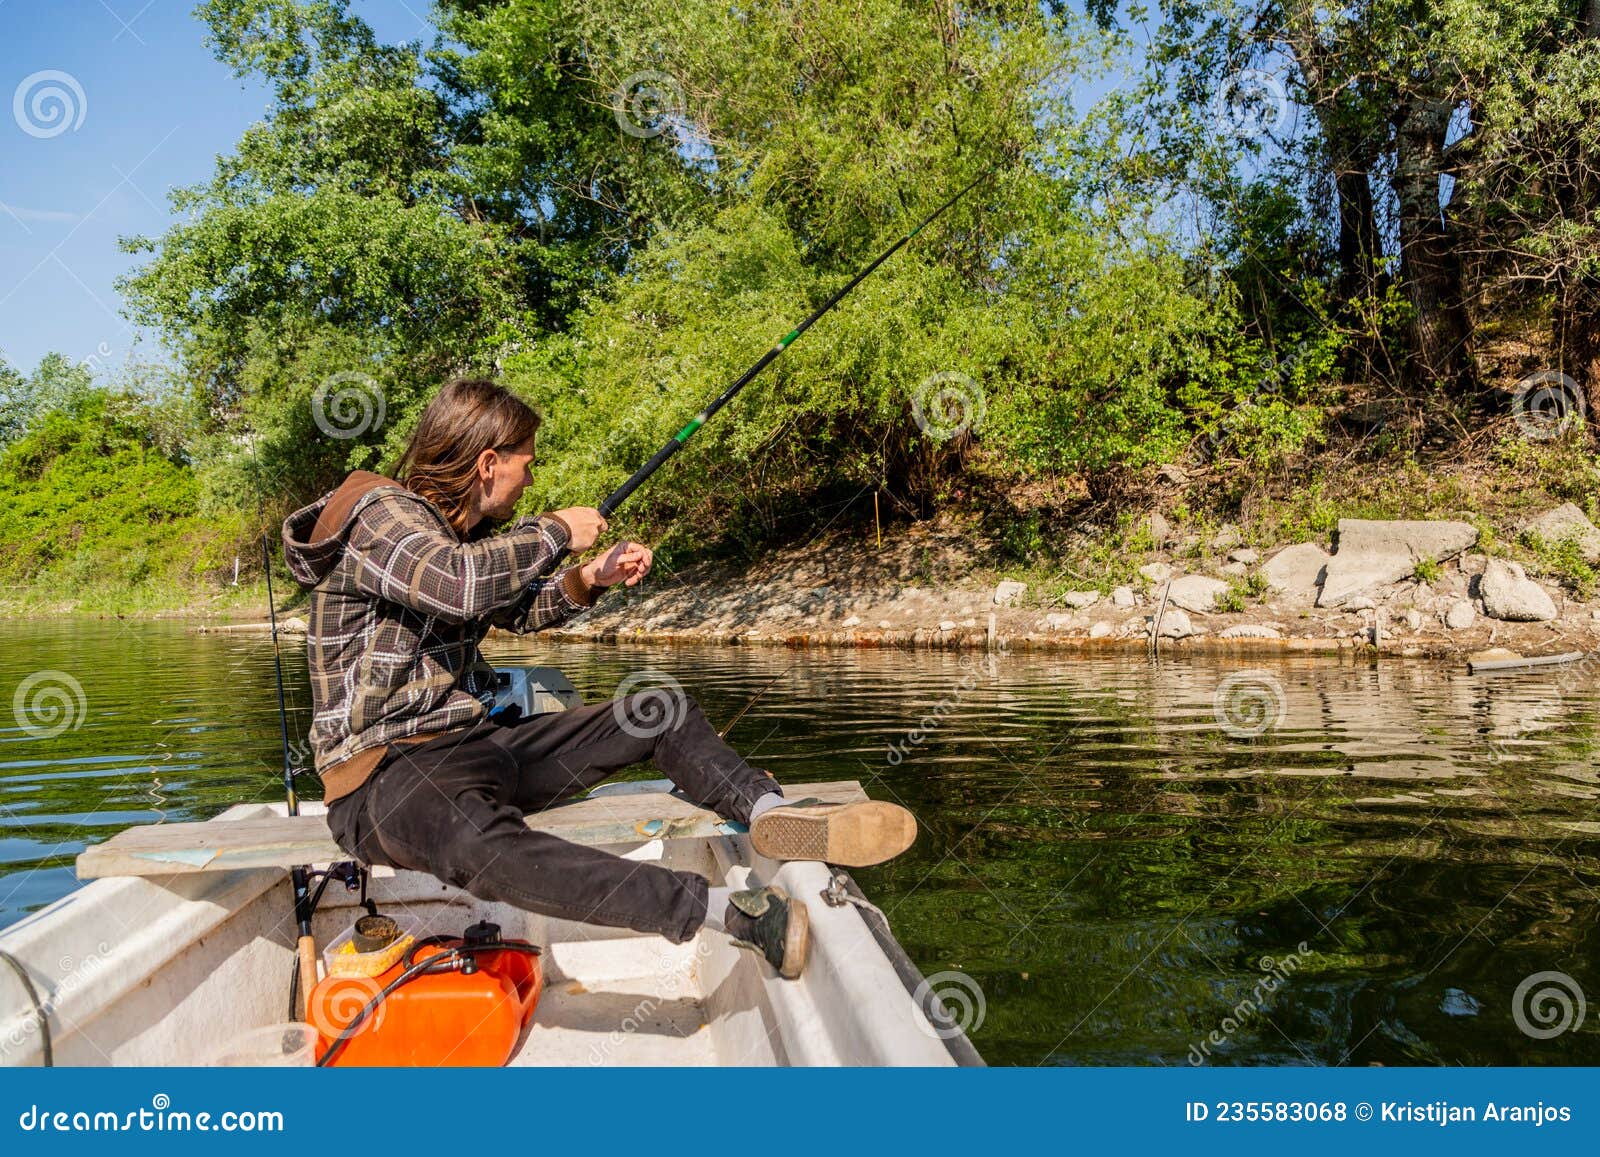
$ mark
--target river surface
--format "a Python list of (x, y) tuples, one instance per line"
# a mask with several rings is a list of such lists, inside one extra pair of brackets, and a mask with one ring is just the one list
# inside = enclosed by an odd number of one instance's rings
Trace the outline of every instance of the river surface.
[[(560, 665), (589, 700), (608, 698), (623, 680), (682, 683), (723, 727), (769, 682), (729, 739), (785, 782), (858, 778), (873, 797), (902, 801), (919, 815), (923, 832), (911, 853), (855, 875), (991, 1064), (1600, 1064), (1600, 778), (1595, 767), (1597, 696), (1594, 666), (1475, 677), (1459, 665), (1314, 661), (1191, 661), (891, 652), (799, 652), (760, 648), (640, 648), (503, 640), (486, 647), (492, 662)], [(128, 825), (207, 818), (238, 802), (282, 799), (272, 650), (264, 635), (198, 634), (177, 623), (79, 620), (0, 624), (0, 927), (74, 889), (73, 856)], [(291, 735), (305, 735), (310, 703), (301, 644), (284, 639)]]

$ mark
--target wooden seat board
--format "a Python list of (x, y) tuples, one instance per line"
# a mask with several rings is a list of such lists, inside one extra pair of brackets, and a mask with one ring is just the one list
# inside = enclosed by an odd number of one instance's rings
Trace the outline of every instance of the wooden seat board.
[[(257, 817), (230, 821), (167, 823), (134, 826), (80, 853), (75, 864), (80, 880), (118, 876), (161, 876), (206, 871), (291, 867), (351, 859), (333, 839), (323, 815)], [(528, 827), (588, 846), (618, 844), (657, 839), (690, 839), (742, 832), (746, 829), (671, 793), (645, 792), (589, 797), (553, 806), (527, 816)], [(795, 784), (789, 792), (830, 802), (856, 802), (867, 798), (857, 781)]]

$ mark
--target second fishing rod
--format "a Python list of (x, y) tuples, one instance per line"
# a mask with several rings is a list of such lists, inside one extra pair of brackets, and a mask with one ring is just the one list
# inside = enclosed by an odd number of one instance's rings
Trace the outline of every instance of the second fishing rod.
[[(998, 163), (984, 170), (865, 267), (802, 322), (776, 342), (755, 363), (688, 422), (620, 486), (602, 500), (597, 509), (607, 520), (635, 490), (683, 447), (694, 434), (767, 366), (883, 263), (1000, 167)], [(568, 552), (564, 549), (557, 557), (558, 563)]]

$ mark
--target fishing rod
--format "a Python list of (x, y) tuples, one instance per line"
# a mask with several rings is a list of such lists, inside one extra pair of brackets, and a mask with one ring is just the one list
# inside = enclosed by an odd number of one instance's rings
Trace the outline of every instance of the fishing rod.
[[(291, 868), (291, 880), (297, 929), (297, 974), (300, 999), (309, 1003), (310, 992), (317, 982), (316, 953), (312, 927), (313, 902), (306, 865), (296, 865)], [(264, 533), (262, 539), (263, 566), (266, 577), (283, 760), (282, 772), (289, 816), (297, 816), (299, 812), (285, 702), (284, 682), (271, 574), (271, 560), (267, 537)]]
[[(635, 490), (682, 448), (697, 431), (778, 356), (890, 257), (1000, 167), (998, 162), (986, 169), (858, 273), (808, 317), (766, 351), (755, 363), (697, 414), (629, 478), (599, 504), (597, 510), (607, 520)], [(557, 562), (570, 552), (564, 549), (557, 555)]]

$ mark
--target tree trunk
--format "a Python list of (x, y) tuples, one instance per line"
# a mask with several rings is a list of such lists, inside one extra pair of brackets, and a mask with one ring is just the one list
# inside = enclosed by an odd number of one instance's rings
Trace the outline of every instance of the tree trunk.
[[(1600, 279), (1571, 270), (1558, 281), (1553, 322), (1560, 371), (1572, 377), (1585, 392), (1586, 421), (1592, 426), (1600, 412)], [(1600, 37), (1600, 0), (1584, 0), (1580, 25), (1585, 39)], [(1580, 178), (1576, 187), (1567, 191), (1563, 200), (1586, 206), (1592, 204), (1593, 193), (1588, 179)], [(1585, 175), (1593, 171), (1589, 165), (1580, 163), (1572, 165), (1572, 171)]]
[(1414, 313), (1410, 335), (1410, 351), (1416, 368), (1430, 380), (1457, 394), (1471, 390), (1475, 381), (1467, 345), (1469, 330), (1465, 307), (1461, 265), (1455, 249), (1455, 237), (1439, 201), (1446, 136), (1454, 107), (1453, 100), (1418, 95), (1401, 107), (1396, 116), (1396, 169), (1391, 181), (1399, 201), (1399, 233), (1402, 283)]
[(1584, 390), (1585, 420), (1592, 424), (1600, 413), (1600, 279), (1573, 274), (1562, 279), (1558, 289), (1554, 321), (1558, 355), (1558, 369), (1572, 378)]
[(1338, 205), (1339, 228), (1338, 249), (1340, 298), (1346, 302), (1375, 297), (1379, 291), (1377, 261), (1380, 250), (1368, 164), (1357, 163), (1352, 157), (1335, 161), (1335, 180)]
[(1339, 295), (1346, 303), (1372, 296), (1378, 291), (1377, 258), (1381, 252), (1370, 180), (1381, 146), (1363, 139), (1359, 118), (1352, 109), (1342, 62), (1337, 52), (1323, 43), (1316, 30), (1316, 7), (1305, 2), (1290, 8), (1285, 33), (1295, 55), (1306, 89), (1306, 97), (1321, 127), (1328, 169), (1334, 180), (1338, 225)]

